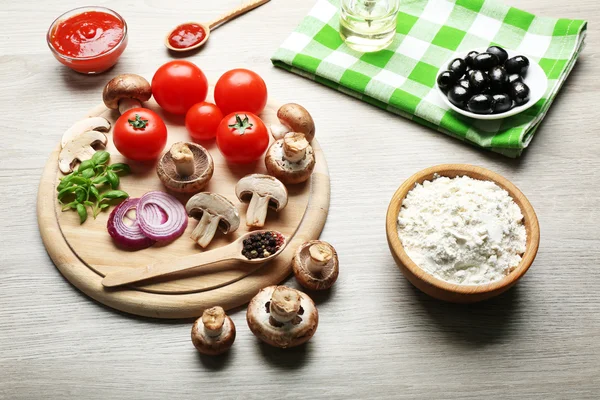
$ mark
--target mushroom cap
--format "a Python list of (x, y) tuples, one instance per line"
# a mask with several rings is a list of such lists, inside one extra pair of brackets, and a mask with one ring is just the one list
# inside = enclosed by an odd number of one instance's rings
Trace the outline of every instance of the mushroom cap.
[[(327, 242), (316, 240), (312, 240), (302, 244), (296, 251), (292, 264), (294, 274), (298, 282), (304, 287), (310, 290), (322, 290), (330, 288), (334, 284), (338, 277), (339, 273), (339, 262), (337, 253), (333, 246)], [(321, 272), (317, 274), (313, 273), (308, 267), (311, 258), (310, 249), (314, 245), (326, 246), (326, 249), (330, 251), (330, 257), (323, 266)]]
[[(234, 324), (230, 317), (226, 315), (221, 307), (214, 307), (204, 311), (203, 316), (197, 319), (192, 327), (191, 336), (192, 342), (195, 347), (201, 354), (212, 355), (219, 355), (229, 350), (236, 338), (236, 329)], [(205, 322), (206, 313), (216, 315), (220, 318), (223, 317), (221, 331), (217, 336), (211, 336), (207, 334), (206, 329), (210, 330), (214, 329), (210, 325), (212, 321), (207, 324)]]
[(273, 324), (273, 320), (270, 315), (270, 302), (273, 295), (278, 286), (270, 286), (261, 290), (249, 303), (246, 316), (248, 325), (253, 334), (263, 341), (275, 347), (286, 348), (300, 345), (308, 341), (314, 334), (318, 325), (318, 312), (314, 303), (310, 297), (304, 293), (290, 288), (284, 288), (287, 290), (296, 292), (300, 298), (300, 307), (297, 316), (289, 322)]
[(103, 91), (103, 100), (105, 105), (110, 109), (118, 109), (120, 99), (135, 99), (144, 102), (149, 100), (152, 94), (150, 83), (144, 78), (136, 74), (120, 74), (109, 81), (106, 85)]
[(186, 210), (189, 216), (199, 220), (204, 212), (208, 212), (213, 215), (220, 217), (219, 228), (225, 235), (238, 229), (240, 222), (239, 214), (234, 204), (222, 195), (216, 193), (206, 192), (202, 192), (191, 197), (186, 204)]
[(239, 200), (243, 202), (249, 202), (254, 192), (261, 196), (269, 198), (269, 207), (279, 211), (287, 206), (288, 198), (288, 193), (286, 188), (281, 181), (274, 177), (269, 175), (259, 174), (251, 174), (240, 179), (236, 185), (236, 194)]
[(288, 133), (284, 139), (280, 139), (274, 142), (268, 149), (265, 159), (265, 165), (269, 173), (286, 184), (295, 184), (303, 182), (309, 179), (314, 169), (316, 161), (313, 148), (309, 144), (306, 148), (304, 158), (297, 162), (291, 162), (284, 158), (284, 140), (294, 134)]
[(94, 130), (83, 133), (77, 136), (72, 140), (66, 143), (59, 154), (58, 160), (59, 164), (59, 168), (63, 174), (66, 174), (72, 172), (77, 161), (82, 162), (86, 160), (91, 159), (96, 150), (95, 147), (105, 147), (107, 143), (107, 137), (102, 133)]
[[(178, 174), (174, 160), (171, 151), (167, 151), (161, 158), (157, 166), (157, 174), (164, 186), (170, 190), (177, 193), (196, 193), (204, 188), (213, 175), (214, 169), (214, 164), (211, 154), (203, 147), (194, 143), (185, 143), (192, 153), (194, 158), (195, 170), (194, 174), (186, 177), (183, 177)], [(179, 142), (174, 144), (171, 148), (183, 144)]]
[(276, 114), (282, 124), (290, 128), (290, 131), (303, 133), (309, 142), (312, 141), (315, 135), (315, 124), (313, 119), (309, 112), (301, 105), (294, 103), (289, 103), (281, 106)]

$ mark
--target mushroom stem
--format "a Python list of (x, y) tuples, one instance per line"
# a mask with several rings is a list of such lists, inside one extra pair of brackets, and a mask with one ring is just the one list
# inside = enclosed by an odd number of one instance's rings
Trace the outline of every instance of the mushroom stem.
[(333, 257), (333, 253), (330, 247), (321, 243), (311, 245), (309, 248), (309, 256), (307, 265), (307, 269), (313, 274), (320, 275), (326, 265), (330, 262)]
[(198, 224), (192, 233), (190, 237), (195, 241), (202, 247), (205, 248), (212, 240), (215, 234), (220, 221), (219, 217), (213, 215), (206, 211), (204, 211), (200, 220)]
[(254, 193), (249, 204), (246, 215), (246, 225), (256, 227), (263, 227), (265, 222), (268, 210), (269, 202), (269, 198), (265, 196), (262, 196), (256, 193)]
[(274, 291), (271, 297), (270, 306), (270, 314), (277, 322), (284, 323), (292, 321), (297, 315), (300, 309), (301, 302), (298, 292), (284, 286), (278, 286)]
[(223, 329), (224, 324), (225, 320), (225, 313), (223, 307), (213, 307), (204, 311), (202, 318), (202, 322), (204, 326), (204, 330), (207, 337), (216, 337), (220, 335)]
[(283, 148), (284, 158), (288, 161), (293, 163), (300, 161), (305, 157), (307, 148), (308, 148), (309, 144), (305, 137), (302, 133), (293, 132), (285, 135), (283, 142)]
[(138, 108), (142, 107), (142, 103), (138, 100), (133, 98), (124, 98), (119, 101), (118, 105), (119, 113), (123, 114), (127, 111), (134, 108)]
[(176, 168), (177, 174), (182, 177), (186, 177), (191, 176), (195, 173), (195, 168), (194, 157), (193, 153), (185, 143), (181, 142), (173, 145), (170, 150), (171, 155)]

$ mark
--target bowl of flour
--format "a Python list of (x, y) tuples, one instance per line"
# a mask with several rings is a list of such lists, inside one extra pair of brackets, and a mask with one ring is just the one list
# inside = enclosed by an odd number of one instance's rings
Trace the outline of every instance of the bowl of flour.
[(537, 253), (540, 235), (537, 217), (530, 203), (517, 187), (500, 175), (483, 168), (465, 164), (446, 164), (426, 169), (412, 176), (396, 191), (388, 209), (386, 227), (389, 246), (402, 272), (411, 283), (429, 295), (447, 301), (466, 303), (481, 301), (495, 296), (507, 290), (519, 280), (530, 267)]

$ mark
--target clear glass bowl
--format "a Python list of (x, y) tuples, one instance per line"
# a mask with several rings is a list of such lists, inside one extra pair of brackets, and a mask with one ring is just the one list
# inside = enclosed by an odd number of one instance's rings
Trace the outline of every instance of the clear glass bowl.
[[(114, 66), (125, 49), (128, 41), (128, 30), (126, 22), (119, 14), (112, 10), (104, 7), (96, 6), (86, 6), (73, 9), (61, 15), (51, 24), (46, 37), (48, 45), (52, 53), (57, 60), (64, 65), (78, 72), (86, 74), (95, 74), (103, 72)], [(123, 26), (123, 36), (116, 46), (109, 50), (98, 55), (86, 57), (73, 57), (64, 55), (57, 50), (52, 43), (52, 36), (56, 28), (59, 23), (76, 15), (90, 11), (103, 12), (114, 16), (122, 22)]]

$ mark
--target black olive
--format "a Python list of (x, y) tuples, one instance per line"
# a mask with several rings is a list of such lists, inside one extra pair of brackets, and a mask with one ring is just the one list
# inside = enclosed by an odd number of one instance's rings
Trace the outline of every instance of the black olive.
[(495, 102), (492, 96), (487, 94), (479, 94), (470, 98), (467, 104), (468, 109), (473, 113), (482, 114), (489, 114), (493, 112), (494, 108), (494, 104)]
[(461, 77), (465, 74), (467, 66), (465, 61), (461, 58), (457, 58), (450, 62), (448, 66), (448, 70), (453, 72), (455, 73), (457, 77)]
[(458, 78), (458, 77), (454, 72), (450, 71), (446, 71), (444, 72), (438, 76), (437, 83), (441, 90), (446, 91), (452, 87), (457, 82)]
[(518, 74), (523, 77), (526, 75), (530, 63), (527, 57), (521, 56), (517, 56), (512, 58), (511, 58), (506, 61), (505, 66), (506, 71), (510, 74)]
[(503, 93), (501, 94), (497, 94), (493, 95), (493, 98), (495, 102), (494, 113), (502, 113), (508, 111), (512, 108), (512, 100), (509, 96), (508, 94)]
[(470, 83), (468, 78), (462, 78), (464, 79), (460, 79), (457, 83), (457, 85), (464, 87), (467, 91), (471, 92), (471, 88)]
[(498, 65), (499, 65), (499, 61), (498, 57), (492, 54), (488, 53), (481, 53), (474, 58), (473, 64), (473, 68), (481, 70), (488, 70)]
[(499, 60), (499, 64), (502, 65), (505, 63), (508, 58), (508, 53), (502, 48), (498, 46), (492, 46), (487, 49), (487, 53), (489, 53), (495, 55)]
[(448, 98), (451, 103), (460, 108), (464, 108), (468, 99), (470, 98), (469, 90), (460, 85), (456, 85), (448, 91)]
[(473, 63), (476, 56), (479, 55), (479, 52), (475, 51), (470, 51), (472, 52), (469, 52), (465, 59), (467, 66), (473, 68)]
[(479, 93), (483, 90), (489, 86), (489, 82), (490, 80), (487, 74), (479, 70), (474, 70), (471, 74), (469, 78), (471, 88), (474, 93)]
[(516, 106), (519, 106), (525, 104), (529, 101), (530, 97), (530, 91), (529, 87), (525, 84), (521, 82), (514, 82), (510, 87), (510, 96), (514, 101)]
[(500, 66), (496, 66), (491, 69), (489, 73), (490, 83), (491, 90), (495, 93), (501, 93), (505, 91), (508, 83), (508, 75), (505, 69)]
[(515, 82), (522, 82), (522, 77), (518, 74), (510, 74), (508, 77), (508, 83), (511, 84)]

